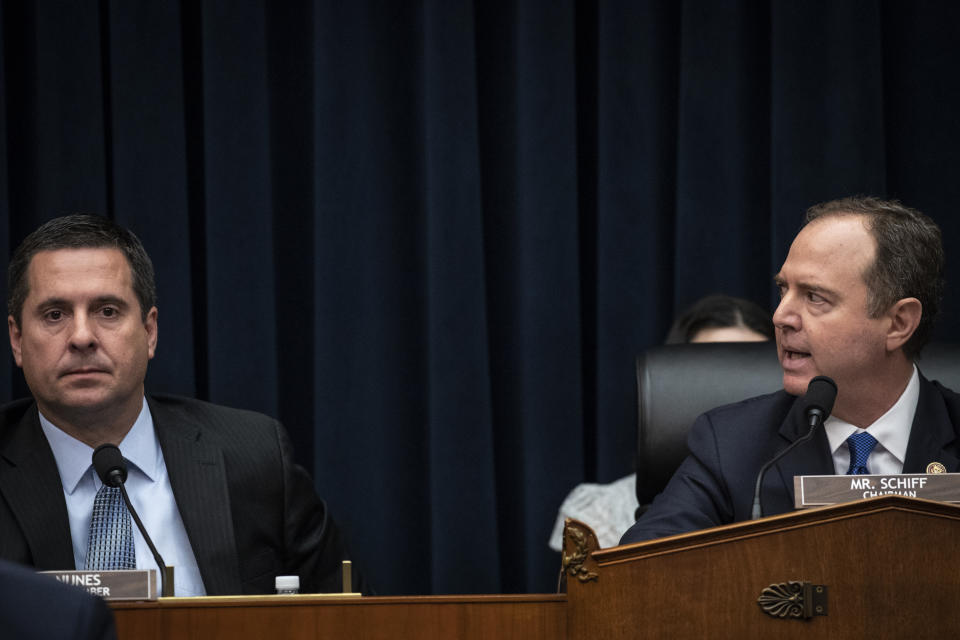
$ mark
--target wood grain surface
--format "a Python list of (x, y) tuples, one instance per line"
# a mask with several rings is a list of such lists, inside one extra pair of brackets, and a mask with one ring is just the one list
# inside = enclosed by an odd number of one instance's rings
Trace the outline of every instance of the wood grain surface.
[(322, 638), (332, 640), (381, 640), (406, 638), (484, 640), (564, 640), (566, 636), (565, 595), (471, 596), (327, 598), (303, 595), (293, 596), (164, 599), (151, 603), (113, 603), (119, 639), (160, 640), (191, 638), (206, 640), (253, 638), (293, 640)]

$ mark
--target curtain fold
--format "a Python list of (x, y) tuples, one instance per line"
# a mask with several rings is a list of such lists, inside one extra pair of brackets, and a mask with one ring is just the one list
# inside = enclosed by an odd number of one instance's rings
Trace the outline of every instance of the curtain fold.
[[(155, 261), (160, 302), (158, 355), (151, 364), (147, 387), (265, 412), (283, 420), (305, 465), (347, 534), (358, 564), (382, 594), (552, 591), (560, 560), (546, 545), (559, 502), (578, 481), (612, 481), (632, 470), (635, 441), (634, 356), (663, 339), (674, 312), (713, 291), (745, 296), (773, 309), (772, 282), (807, 205), (859, 192), (895, 197), (930, 214), (943, 228), (948, 257), (957, 255), (960, 148), (960, 52), (954, 44), (960, 9), (955, 3), (611, 0), (530, 2), (265, 0), (0, 2), (0, 241), (11, 250), (42, 221), (70, 211), (98, 212), (137, 231)], [(957, 299), (948, 297), (937, 337), (948, 340), (960, 324)], [(4, 400), (28, 392), (12, 363), (0, 373)], [(948, 260), (948, 282), (960, 279), (958, 260)]]

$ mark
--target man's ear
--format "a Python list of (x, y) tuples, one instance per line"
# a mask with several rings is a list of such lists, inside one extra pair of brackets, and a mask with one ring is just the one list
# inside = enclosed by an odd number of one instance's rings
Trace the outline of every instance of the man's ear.
[(11, 314), (8, 318), (8, 329), (11, 348), (16, 363), (18, 367), (22, 367), (21, 346), (21, 332), (15, 320)]
[(147, 335), (148, 359), (154, 358), (158, 337), (158, 311), (156, 307), (151, 307), (147, 314), (144, 325)]
[(911, 297), (902, 299), (895, 303), (888, 312), (890, 323), (887, 334), (887, 351), (894, 351), (902, 347), (912, 336), (919, 324), (922, 316), (922, 303), (916, 298)]

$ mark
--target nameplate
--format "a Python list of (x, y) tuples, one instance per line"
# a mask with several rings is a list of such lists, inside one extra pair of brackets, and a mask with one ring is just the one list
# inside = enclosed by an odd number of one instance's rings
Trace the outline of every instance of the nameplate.
[(960, 473), (935, 473), (931, 474), (857, 475), (794, 476), (795, 507), (799, 509), (829, 505), (888, 495), (897, 495), (951, 503), (960, 503)]
[(117, 571), (44, 571), (39, 573), (53, 576), (60, 582), (81, 588), (90, 593), (112, 601), (145, 601), (158, 599), (156, 570), (119, 570)]

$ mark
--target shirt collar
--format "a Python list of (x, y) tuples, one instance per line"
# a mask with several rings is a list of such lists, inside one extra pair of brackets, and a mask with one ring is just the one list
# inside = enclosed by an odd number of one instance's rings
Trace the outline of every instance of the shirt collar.
[(864, 430), (831, 415), (824, 424), (832, 454), (839, 449), (850, 435), (868, 430), (877, 441), (902, 464), (905, 459), (909, 438), (919, 398), (919, 375), (916, 365), (907, 386), (895, 404), (883, 415)]
[[(64, 489), (68, 495), (73, 493), (88, 470), (92, 469), (91, 459), (93, 448), (61, 430), (40, 413), (39, 418), (42, 429), (53, 452)], [(130, 464), (138, 469), (152, 482), (157, 476), (159, 444), (153, 426), (152, 416), (145, 398), (141, 410), (135, 422), (120, 444), (122, 455)]]

